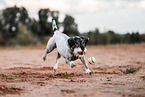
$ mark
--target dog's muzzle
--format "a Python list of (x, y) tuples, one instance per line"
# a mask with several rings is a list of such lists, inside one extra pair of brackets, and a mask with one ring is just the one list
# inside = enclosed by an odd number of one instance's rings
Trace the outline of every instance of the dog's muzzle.
[(82, 50), (78, 51), (78, 57), (81, 58), (79, 57), (84, 57), (84, 56), (86, 52), (86, 47), (84, 51)]
[(83, 51), (81, 48), (75, 48), (73, 53), (75, 54), (73, 55), (79, 58), (82, 57), (84, 57), (84, 56), (86, 52), (86, 47)]
[(84, 55), (85, 52), (83, 50), (82, 52), (78, 52), (79, 55)]

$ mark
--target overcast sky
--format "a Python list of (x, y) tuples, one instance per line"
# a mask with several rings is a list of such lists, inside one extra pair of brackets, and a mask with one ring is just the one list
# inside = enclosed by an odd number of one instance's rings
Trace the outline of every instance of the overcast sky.
[(93, 29), (97, 28), (102, 32), (109, 30), (112, 30), (118, 33), (123, 33), (130, 32), (134, 31), (134, 32), (138, 31), (141, 33), (145, 33), (145, 0), (0, 0), (0, 8), (1, 10), (7, 7), (11, 7), (15, 5), (16, 5), (20, 7), (22, 6), (26, 8), (30, 14), (31, 18), (32, 17), (38, 18), (37, 14), (39, 9), (42, 8), (50, 8), (50, 10), (57, 10), (61, 12), (59, 13), (72, 15), (75, 19), (77, 24), (78, 24), (78, 28), (80, 32), (86, 32), (90, 30), (95, 30)]

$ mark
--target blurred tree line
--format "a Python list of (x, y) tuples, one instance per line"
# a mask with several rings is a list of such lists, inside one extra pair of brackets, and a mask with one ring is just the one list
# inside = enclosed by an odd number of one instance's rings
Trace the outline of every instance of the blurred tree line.
[(24, 7), (20, 7), (14, 6), (15, 7), (10, 7), (0, 11), (0, 45), (13, 45), (17, 44), (22, 45), (36, 44), (38, 42), (44, 43), (46, 39), (44, 38), (52, 36), (53, 35), (52, 28), (52, 22), (51, 24), (52, 18), (55, 19), (58, 26), (58, 28), (62, 27), (64, 33), (71, 36), (78, 35), (79, 35), (79, 32), (77, 28), (77, 23), (76, 25), (75, 20), (72, 16), (68, 15), (65, 15), (65, 17), (63, 21), (61, 22), (59, 22), (59, 12), (57, 11), (50, 11), (50, 9), (40, 9), (38, 12), (38, 20), (31, 18), (30, 17), (27, 11)]
[(103, 33), (100, 33), (98, 29), (84, 33), (83, 34), (79, 33), (77, 25), (75, 22), (75, 20), (72, 16), (68, 15), (65, 15), (65, 17), (63, 21), (61, 23), (59, 20), (60, 13), (57, 11), (52, 11), (49, 9), (40, 9), (38, 12), (38, 20), (31, 18), (30, 17), (27, 11), (24, 7), (20, 7), (14, 6), (15, 7), (10, 7), (0, 11), (0, 45), (24, 45), (35, 44), (39, 42), (43, 43), (47, 43), (46, 42), (48, 38), (49, 37), (53, 35), (51, 22), (52, 18), (55, 19), (58, 26), (58, 28), (62, 28), (63, 30), (62, 32), (70, 36), (82, 35), (86, 36), (90, 38), (89, 44), (91, 45), (104, 44), (108, 44), (127, 43), (134, 43), (145, 42), (145, 34), (140, 34), (137, 32), (130, 34), (131, 33), (123, 34), (116, 34), (116, 33), (112, 31), (108, 31)]
[(116, 44), (123, 43), (121, 44), (126, 43), (126, 44), (133, 43), (138, 43), (145, 42), (145, 33), (143, 34), (139, 34), (139, 32), (135, 32), (123, 34), (118, 34), (113, 31), (110, 30), (103, 33), (100, 33), (98, 29), (93, 30), (95, 31), (90, 31), (86, 33), (82, 34), (85, 36), (89, 37), (90, 41), (89, 39), (89, 44), (92, 45), (97, 45), (104, 44), (102, 45), (111, 44)]

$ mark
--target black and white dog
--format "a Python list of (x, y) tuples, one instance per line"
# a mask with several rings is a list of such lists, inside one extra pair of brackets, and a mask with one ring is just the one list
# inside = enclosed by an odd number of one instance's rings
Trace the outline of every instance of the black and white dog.
[(52, 20), (52, 25), (54, 34), (49, 40), (46, 47), (45, 54), (44, 53), (43, 58), (44, 62), (46, 59), (46, 55), (51, 52), (56, 48), (57, 48), (57, 59), (56, 57), (54, 68), (55, 72), (58, 67), (58, 60), (61, 56), (65, 58), (67, 65), (68, 63), (71, 67), (72, 68), (76, 66), (73, 61), (77, 59), (80, 59), (82, 62), (85, 68), (86, 72), (86, 73), (90, 74), (91, 72), (88, 67), (88, 65), (86, 61), (84, 56), (86, 51), (86, 48), (85, 48), (87, 41), (88, 43), (89, 38), (85, 37), (81, 36), (83, 37), (76, 36), (71, 38), (64, 34), (58, 31), (57, 28), (55, 20)]

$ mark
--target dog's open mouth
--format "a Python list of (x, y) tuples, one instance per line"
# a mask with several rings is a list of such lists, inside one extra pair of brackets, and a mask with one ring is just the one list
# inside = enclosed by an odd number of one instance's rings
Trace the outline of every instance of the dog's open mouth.
[(79, 55), (83, 55), (85, 53), (83, 52), (78, 52)]
[(84, 57), (85, 53), (86, 52), (78, 52), (78, 57), (81, 58), (79, 57)]

